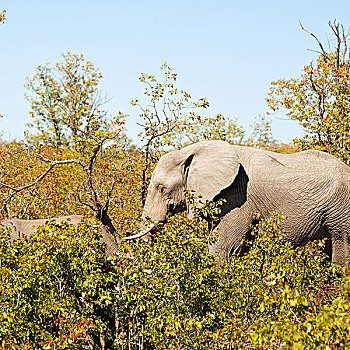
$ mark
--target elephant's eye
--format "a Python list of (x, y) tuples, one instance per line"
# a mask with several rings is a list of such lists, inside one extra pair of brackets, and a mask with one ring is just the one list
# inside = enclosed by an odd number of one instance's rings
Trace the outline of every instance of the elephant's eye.
[(162, 185), (158, 185), (158, 191), (163, 194), (165, 191), (165, 187)]

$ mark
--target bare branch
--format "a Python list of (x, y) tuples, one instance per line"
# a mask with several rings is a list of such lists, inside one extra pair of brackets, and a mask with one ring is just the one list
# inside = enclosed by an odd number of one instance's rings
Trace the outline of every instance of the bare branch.
[(76, 159), (57, 161), (51, 160), (39, 154), (38, 156), (42, 161), (50, 163), (49, 167), (34, 181), (28, 184), (19, 187), (11, 186), (5, 183), (0, 182), (0, 189), (4, 188), (10, 190), (10, 194), (4, 198), (4, 202), (1, 209), (1, 213), (7, 213), (7, 205), (12, 198), (18, 193), (20, 193), (35, 186), (45, 178), (55, 167), (59, 165), (70, 164), (74, 163), (82, 166), (85, 165), (81, 160)]
[(328, 60), (329, 60), (329, 56), (327, 52), (325, 50), (322, 44), (315, 34), (314, 34), (306, 29), (299, 20), (299, 23), (302, 29), (303, 30), (313, 37), (317, 42), (321, 50), (321, 54)]

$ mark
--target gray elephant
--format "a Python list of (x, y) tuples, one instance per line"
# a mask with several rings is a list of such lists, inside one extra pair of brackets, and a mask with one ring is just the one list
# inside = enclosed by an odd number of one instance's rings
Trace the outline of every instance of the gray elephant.
[[(12, 240), (14, 240), (30, 234), (34, 233), (39, 226), (43, 225), (49, 221), (54, 221), (59, 224), (65, 220), (68, 224), (77, 225), (82, 221), (82, 217), (79, 215), (71, 215), (62, 217), (43, 219), (30, 220), (16, 219), (5, 219), (0, 222), (0, 229), (4, 229), (8, 227), (11, 229), (10, 238)], [(106, 254), (110, 256), (121, 252), (115, 243), (113, 239), (107, 231), (103, 227), (99, 226), (102, 236), (101, 241), (107, 244)]]
[[(252, 220), (249, 214), (253, 211), (259, 211), (262, 217), (270, 217), (274, 211), (289, 216), (284, 224), (288, 239), (294, 246), (303, 245), (314, 239), (328, 238), (326, 248), (334, 264), (345, 264), (349, 254), (350, 204), (350, 168), (335, 157), (323, 152), (312, 150), (291, 154), (280, 154), (250, 147), (231, 145), (222, 141), (203, 141), (171, 152), (161, 157), (152, 175), (142, 217), (151, 219), (157, 222), (164, 221), (168, 212), (176, 213), (188, 209), (189, 217), (193, 217), (193, 208), (185, 203), (184, 190), (192, 190), (196, 196), (203, 195), (202, 201), (224, 198), (226, 200), (221, 209), (221, 220), (215, 229), (218, 234), (217, 242), (209, 247), (210, 253), (218, 253), (219, 262), (227, 261), (231, 253), (243, 254), (244, 249), (244, 241), (248, 239)], [(125, 239), (138, 238), (148, 233), (153, 227), (149, 228)]]

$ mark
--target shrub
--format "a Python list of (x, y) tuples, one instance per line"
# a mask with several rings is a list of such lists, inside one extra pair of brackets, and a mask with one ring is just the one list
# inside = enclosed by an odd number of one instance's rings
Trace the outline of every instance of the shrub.
[(77, 226), (64, 226), (47, 225), (25, 240), (10, 242), (4, 231), (0, 239), (1, 299), (0, 337), (2, 347), (8, 349), (85, 349), (89, 347), (99, 349), (238, 349), (246, 347), (260, 349), (340, 348), (348, 345), (347, 336), (349, 329), (349, 282), (340, 268), (330, 265), (323, 254), (324, 242), (314, 242), (296, 249), (286, 242), (283, 224), (284, 217), (276, 215), (262, 221), (253, 231), (254, 239), (247, 254), (242, 257), (233, 256), (227, 264), (218, 266), (214, 257), (208, 254), (207, 242), (203, 231), (207, 230), (205, 220), (188, 221), (184, 216), (169, 217), (169, 223), (159, 230), (153, 243), (136, 242), (122, 247), (125, 251), (132, 249), (135, 260), (123, 261), (104, 257), (104, 247), (99, 241), (99, 235), (95, 228), (83, 223)]

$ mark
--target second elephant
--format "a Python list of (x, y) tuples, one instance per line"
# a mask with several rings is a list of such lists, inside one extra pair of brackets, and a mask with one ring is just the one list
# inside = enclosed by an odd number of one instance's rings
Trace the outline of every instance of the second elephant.
[[(12, 218), (14, 219), (5, 219), (0, 222), (0, 229), (10, 228), (11, 232), (10, 235), (10, 239), (13, 240), (26, 236), (35, 232), (39, 226), (43, 225), (49, 221), (53, 221), (58, 224), (65, 221), (69, 224), (75, 225), (79, 224), (82, 220), (81, 215), (69, 215), (71, 216), (66, 216), (54, 218), (28, 220)], [(106, 243), (107, 247), (106, 251), (106, 255), (114, 255), (120, 253), (120, 250), (109, 233), (101, 226), (99, 226), (100, 231), (102, 236), (101, 241)]]

